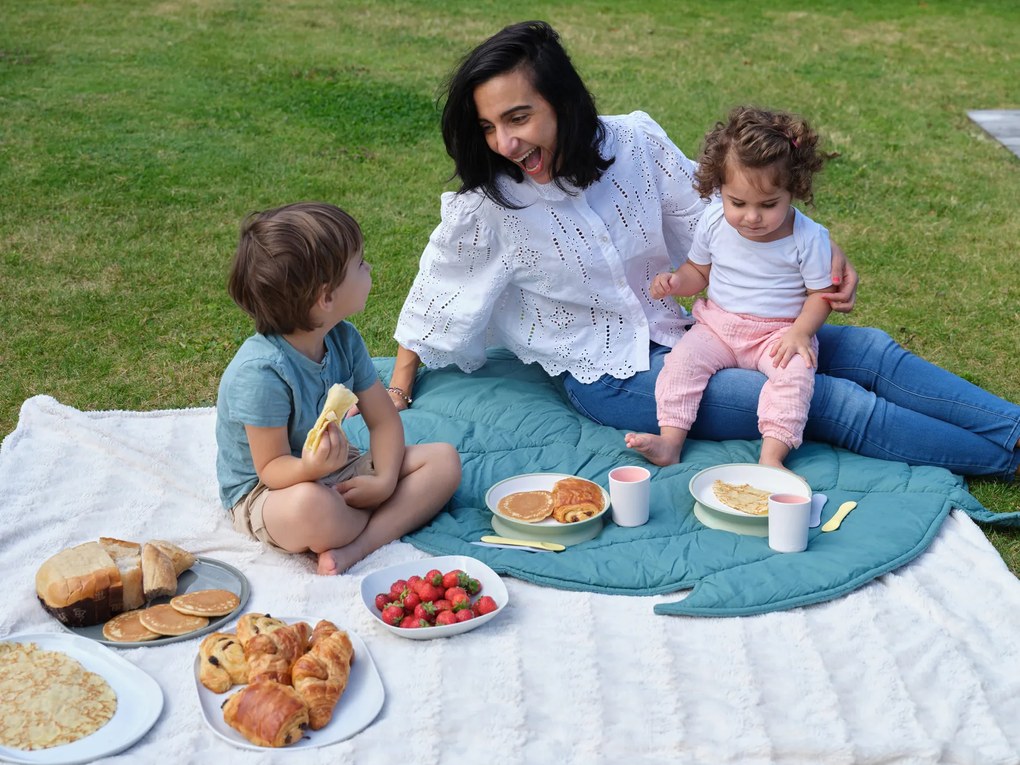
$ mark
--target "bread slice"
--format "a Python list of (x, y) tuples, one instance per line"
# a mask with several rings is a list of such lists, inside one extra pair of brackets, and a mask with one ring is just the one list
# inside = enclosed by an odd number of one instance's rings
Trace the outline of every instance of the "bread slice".
[(36, 573), (36, 592), (44, 608), (62, 623), (75, 627), (88, 626), (101, 623), (123, 610), (123, 587), (119, 568), (108, 553), (99, 542), (93, 541), (60, 551), (44, 562)]
[(177, 578), (173, 562), (165, 553), (152, 543), (145, 543), (142, 548), (141, 558), (144, 596), (147, 601), (164, 596), (172, 596), (176, 593), (177, 585)]
[(169, 557), (172, 562), (174, 567), (175, 575), (179, 577), (184, 571), (191, 568), (196, 562), (196, 556), (178, 546), (166, 541), (153, 539), (148, 543), (156, 547)]
[(107, 537), (100, 537), (99, 541), (102, 546), (111, 557), (119, 570), (123, 587), (123, 610), (128, 611), (140, 608), (145, 602), (141, 561), (141, 545), (135, 542), (126, 541)]

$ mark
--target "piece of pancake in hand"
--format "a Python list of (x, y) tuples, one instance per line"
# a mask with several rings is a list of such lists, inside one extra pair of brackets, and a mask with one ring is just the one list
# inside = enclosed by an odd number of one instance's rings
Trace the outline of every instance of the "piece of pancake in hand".
[(194, 591), (173, 597), (170, 601), (170, 605), (180, 613), (194, 616), (215, 617), (227, 615), (233, 611), (240, 604), (240, 598), (231, 591), (220, 589), (210, 589)]
[(161, 635), (170, 636), (177, 636), (192, 632), (208, 625), (209, 619), (205, 617), (187, 615), (181, 613), (168, 604), (162, 604), (149, 607), (141, 612), (139, 619), (142, 625), (148, 629)]
[(561, 523), (573, 523), (588, 519), (603, 511), (605, 505), (603, 493), (599, 486), (590, 481), (575, 477), (558, 480), (552, 488), (553, 506), (552, 514), (553, 518)]
[(497, 506), (500, 514), (512, 519), (533, 524), (548, 517), (553, 513), (553, 494), (548, 491), (535, 490), (512, 493), (500, 499)]
[(119, 614), (106, 622), (103, 627), (102, 634), (108, 640), (115, 642), (139, 642), (153, 640), (162, 637), (161, 633), (154, 632), (143, 625), (140, 620), (143, 608)]

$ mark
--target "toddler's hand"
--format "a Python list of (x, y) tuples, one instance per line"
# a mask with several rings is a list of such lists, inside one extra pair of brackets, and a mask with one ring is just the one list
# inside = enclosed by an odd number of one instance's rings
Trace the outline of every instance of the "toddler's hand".
[(796, 355), (801, 355), (808, 369), (817, 366), (817, 357), (812, 342), (812, 336), (790, 330), (785, 333), (778, 343), (774, 344), (769, 354), (773, 359), (773, 367), (786, 368), (792, 358)]
[(330, 422), (322, 436), (316, 449), (312, 451), (307, 449), (303, 450), (301, 460), (311, 474), (319, 478), (327, 475), (343, 467), (348, 462), (349, 448), (349, 442), (344, 433), (335, 422)]
[(680, 278), (674, 273), (660, 273), (655, 276), (652, 281), (650, 286), (649, 293), (652, 298), (656, 300), (660, 300), (670, 295)]

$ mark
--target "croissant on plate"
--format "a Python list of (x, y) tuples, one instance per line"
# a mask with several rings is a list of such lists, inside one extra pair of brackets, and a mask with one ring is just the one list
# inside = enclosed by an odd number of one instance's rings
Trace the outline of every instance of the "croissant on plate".
[(248, 678), (249, 684), (263, 678), (290, 685), (291, 680), (291, 668), (295, 660), (305, 653), (311, 628), (304, 622), (298, 622), (292, 625), (286, 625), (269, 632), (262, 632), (250, 638), (244, 648), (244, 654), (248, 664)]
[(337, 628), (331, 621), (320, 620), (312, 633), (310, 650), (295, 661), (292, 670), (293, 685), (309, 708), (309, 721), (311, 730), (319, 730), (330, 722), (335, 708), (348, 683), (354, 652), (353, 646), (347, 633)]
[(236, 631), (238, 639), (243, 647), (256, 635), (266, 632), (270, 632), (287, 625), (282, 620), (274, 618), (268, 614), (254, 613), (245, 613), (238, 621)]
[(290, 744), (300, 739), (309, 721), (308, 707), (297, 692), (291, 687), (271, 680), (260, 680), (247, 686), (229, 697), (223, 706), (224, 721), (239, 732), (249, 741), (259, 746), (280, 747)]
[(236, 684), (247, 683), (249, 671), (243, 648), (235, 635), (227, 633), (215, 632), (205, 636), (199, 647), (199, 679), (204, 686), (215, 693), (224, 693)]
[(553, 504), (553, 517), (561, 523), (572, 523), (581, 521), (594, 516), (601, 512), (604, 507), (604, 498), (599, 487), (595, 484), (587, 480), (574, 477), (558, 480), (552, 488)]

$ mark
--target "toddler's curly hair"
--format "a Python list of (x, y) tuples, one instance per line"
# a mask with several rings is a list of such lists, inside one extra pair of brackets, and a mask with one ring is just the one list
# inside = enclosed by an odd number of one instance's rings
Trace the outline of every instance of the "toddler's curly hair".
[(813, 204), (813, 175), (822, 169), (825, 159), (818, 148), (819, 136), (804, 119), (791, 113), (768, 110), (751, 106), (738, 106), (731, 111), (727, 122), (719, 122), (706, 135), (695, 178), (694, 185), (701, 197), (708, 200), (725, 183), (727, 170), (731, 163), (752, 169), (766, 169), (771, 172), (765, 176), (776, 187), (788, 190), (794, 198)]

